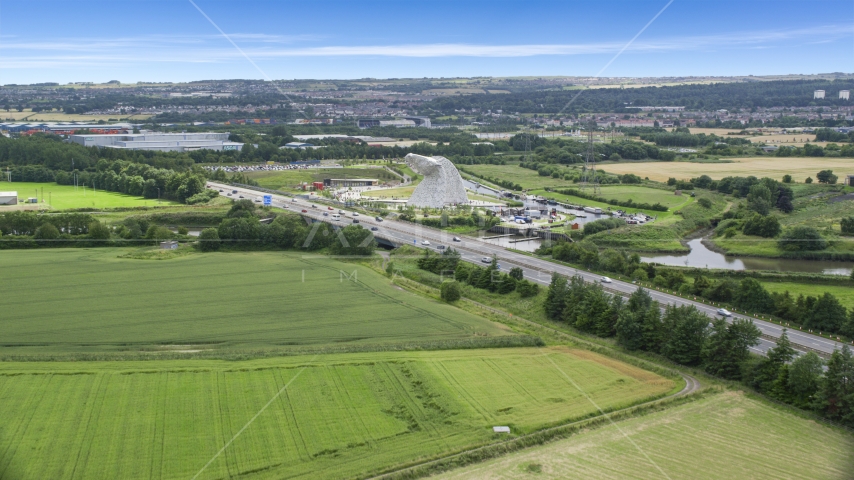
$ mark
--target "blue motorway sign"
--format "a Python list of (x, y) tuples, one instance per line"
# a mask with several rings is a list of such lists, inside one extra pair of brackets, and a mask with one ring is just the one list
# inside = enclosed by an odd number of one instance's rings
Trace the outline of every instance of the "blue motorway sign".
[(266, 206), (270, 206), (272, 203), (272, 196), (270, 195), (264, 195), (263, 198), (263, 205)]

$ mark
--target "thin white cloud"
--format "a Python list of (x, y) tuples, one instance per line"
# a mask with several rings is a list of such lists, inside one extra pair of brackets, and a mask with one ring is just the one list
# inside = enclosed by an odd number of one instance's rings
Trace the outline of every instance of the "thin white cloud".
[[(9, 69), (136, 65), (143, 63), (226, 63), (245, 60), (230, 45), (222, 45), (222, 37), (218, 35), (149, 35), (136, 37), (59, 39), (31, 42), (19, 39), (0, 43), (0, 68)], [(237, 33), (228, 35), (237, 41), (251, 59), (275, 59), (291, 57), (376, 57), (421, 58), (466, 57), (505, 58), (540, 56), (565, 56), (615, 53), (623, 48), (624, 40), (570, 44), (526, 44), (492, 45), (460, 43), (401, 44), (395, 45), (339, 45), (292, 47), (282, 46), (319, 41), (324, 37), (311, 35), (280, 35)], [(851, 25), (830, 25), (812, 28), (730, 33), (714, 35), (661, 38), (635, 42), (625, 51), (633, 53), (645, 53), (714, 50), (732, 48), (772, 48), (782, 43), (794, 41), (807, 42), (831, 42), (851, 35), (854, 31)]]

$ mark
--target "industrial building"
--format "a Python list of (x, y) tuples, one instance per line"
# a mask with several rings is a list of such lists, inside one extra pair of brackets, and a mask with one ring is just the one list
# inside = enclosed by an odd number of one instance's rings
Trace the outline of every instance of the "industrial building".
[(369, 119), (361, 119), (357, 120), (357, 126), (361, 129), (375, 127), (386, 127), (390, 126), (395, 127), (420, 127), (431, 128), (432, 125), (429, 117), (417, 117), (411, 116), (393, 120)]
[(285, 148), (294, 149), (298, 149), (315, 148), (314, 144), (302, 142), (290, 142), (279, 148), (281, 149)]
[(18, 201), (17, 192), (15, 191), (8, 191), (6, 192), (0, 192), (0, 205), (17, 205)]
[(839, 93), (839, 99), (845, 100), (849, 100), (850, 95), (850, 91), (848, 90), (841, 90)]
[(378, 186), (378, 179), (324, 179), (323, 182), (324, 187), (357, 187)]
[(149, 132), (136, 134), (86, 135), (71, 135), (68, 140), (87, 147), (102, 147), (135, 150), (145, 150), (171, 152), (183, 152), (204, 149), (219, 151), (240, 151), (244, 144), (228, 141), (229, 133), (206, 132), (202, 133), (171, 133)]
[(825, 90), (815, 90), (814, 93), (814, 99), (824, 99), (825, 97)]

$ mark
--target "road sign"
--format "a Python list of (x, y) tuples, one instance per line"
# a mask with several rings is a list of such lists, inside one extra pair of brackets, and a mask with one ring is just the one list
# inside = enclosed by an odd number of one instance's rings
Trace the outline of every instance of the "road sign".
[(263, 205), (266, 206), (270, 206), (272, 203), (272, 196), (270, 195), (264, 195), (263, 198)]

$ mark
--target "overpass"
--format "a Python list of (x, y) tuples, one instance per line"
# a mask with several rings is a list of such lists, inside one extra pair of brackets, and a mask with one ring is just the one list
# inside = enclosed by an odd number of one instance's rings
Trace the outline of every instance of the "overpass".
[[(594, 273), (508, 250), (502, 247), (486, 243), (474, 237), (451, 234), (441, 230), (401, 221), (387, 220), (380, 222), (369, 216), (359, 216), (360, 225), (379, 228), (372, 233), (378, 240), (397, 246), (406, 244), (422, 248), (434, 249), (439, 245), (451, 246), (460, 252), (462, 260), (479, 264), (484, 257), (496, 257), (504, 270), (514, 267), (523, 268), (524, 278), (542, 285), (549, 285), (553, 272), (568, 277), (578, 276), (589, 282), (598, 282), (603, 277)], [(312, 207), (312, 201), (278, 195), (273, 195), (273, 206), (293, 210), (310, 219), (346, 226), (352, 223), (353, 216), (342, 216), (338, 222), (322, 215), (326, 208)], [(788, 329), (787, 333), (794, 348), (802, 352), (813, 351), (827, 358), (835, 349), (841, 349), (842, 343), (797, 330)], [(742, 318), (752, 320), (762, 333), (761, 343), (752, 349), (758, 353), (763, 353), (772, 348), (785, 327), (768, 321), (745, 315), (736, 314), (728, 319)], [(650, 296), (662, 305), (693, 306), (708, 316), (715, 318), (718, 307), (649, 289)], [(638, 288), (635, 284), (615, 280), (611, 283), (603, 286), (609, 293), (628, 296)], [(212, 182), (208, 182), (208, 187), (228, 191), (236, 190), (248, 198), (260, 198), (264, 193), (247, 188)], [(462, 241), (453, 242), (455, 236)], [(422, 245), (425, 240), (431, 244)]]

